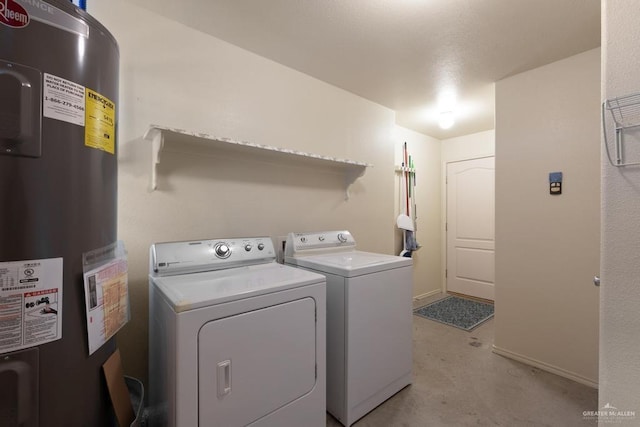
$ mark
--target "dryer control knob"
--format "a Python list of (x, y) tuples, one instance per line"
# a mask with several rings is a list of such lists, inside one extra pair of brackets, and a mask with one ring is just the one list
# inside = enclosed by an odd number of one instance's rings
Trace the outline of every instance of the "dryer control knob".
[(324, 236), (320, 236), (318, 237), (319, 241), (324, 241), (325, 240)]
[(224, 243), (219, 243), (215, 245), (215, 253), (217, 257), (222, 258), (226, 258), (230, 256), (231, 252), (229, 247)]
[(337, 237), (338, 239), (341, 243), (345, 243), (347, 241), (347, 237), (342, 233), (339, 233)]
[(265, 247), (266, 246), (262, 243), (259, 243), (258, 246), (258, 250), (262, 251)]
[(252, 246), (251, 244), (250, 244), (246, 244), (244, 247), (245, 251), (249, 252), (250, 250), (251, 252)]

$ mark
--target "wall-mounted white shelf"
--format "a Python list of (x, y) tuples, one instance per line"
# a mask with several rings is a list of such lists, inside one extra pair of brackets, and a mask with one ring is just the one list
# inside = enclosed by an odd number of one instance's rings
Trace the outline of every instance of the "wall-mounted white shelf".
[(338, 158), (329, 157), (295, 150), (236, 140), (229, 138), (156, 125), (151, 125), (143, 137), (152, 143), (152, 160), (150, 182), (150, 191), (157, 190), (157, 167), (161, 160), (163, 151), (183, 152), (195, 154), (212, 155), (220, 153), (242, 156), (251, 155), (256, 156), (261, 160), (307, 167), (321, 168), (336, 171), (344, 174), (345, 182), (346, 199), (349, 199), (349, 188), (358, 178), (364, 175), (367, 167), (372, 167), (373, 165), (362, 162)]

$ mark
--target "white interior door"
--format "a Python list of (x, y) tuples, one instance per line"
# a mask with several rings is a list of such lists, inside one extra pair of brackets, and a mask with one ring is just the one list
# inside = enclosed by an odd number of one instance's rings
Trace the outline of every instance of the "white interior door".
[(490, 300), (494, 300), (495, 204), (495, 175), (494, 156), (451, 163), (447, 163), (447, 258), (446, 283), (448, 291)]

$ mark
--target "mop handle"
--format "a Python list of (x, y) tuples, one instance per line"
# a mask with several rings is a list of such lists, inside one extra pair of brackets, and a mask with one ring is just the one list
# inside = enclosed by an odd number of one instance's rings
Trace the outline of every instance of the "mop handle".
[(405, 193), (406, 205), (406, 209), (405, 213), (409, 216), (410, 215), (409, 204), (409, 190), (408, 175), (409, 177), (408, 169), (409, 165), (408, 161), (407, 144), (408, 143), (404, 142), (404, 162), (406, 169), (403, 173), (403, 175), (405, 179)]

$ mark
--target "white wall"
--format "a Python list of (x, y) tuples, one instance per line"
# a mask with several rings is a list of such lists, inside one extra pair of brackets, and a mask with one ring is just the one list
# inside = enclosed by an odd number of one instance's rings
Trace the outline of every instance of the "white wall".
[[(609, 403), (622, 411), (636, 411), (635, 418), (624, 425), (639, 425), (640, 419), (640, 278), (640, 167), (615, 168), (610, 165), (603, 151), (602, 158), (602, 236), (600, 321), (600, 373), (599, 408)], [(640, 9), (636, 0), (604, 0), (602, 10), (603, 98), (608, 99), (640, 92)], [(628, 154), (637, 158), (640, 154), (637, 135), (629, 139), (631, 144)], [(611, 129), (611, 121), (606, 128)], [(609, 131), (609, 139), (614, 135)]]
[[(414, 279), (413, 298), (422, 298), (441, 292), (441, 254), (440, 249), (441, 243), (440, 224), (441, 220), (440, 199), (441, 195), (440, 152), (441, 143), (437, 139), (397, 126), (395, 133), (396, 146), (395, 151), (395, 164), (399, 167), (402, 163), (403, 144), (407, 142), (407, 149), (414, 162), (416, 170), (416, 178), (415, 197), (417, 218), (416, 238), (421, 248), (413, 253)], [(405, 213), (400, 186), (403, 181), (401, 173), (396, 173), (396, 214)], [(396, 250), (398, 254), (403, 247), (402, 232), (396, 228)]]
[[(120, 45), (121, 61), (119, 115), (119, 195), (118, 234), (128, 247), (132, 320), (118, 336), (126, 372), (140, 378), (146, 378), (147, 344), (147, 302), (148, 247), (154, 242), (205, 238), (265, 235), (277, 236), (292, 231), (350, 229), (362, 250), (394, 254), (395, 217), (394, 212), (394, 112), (334, 87), (120, 0), (92, 0), (88, 10), (113, 33)], [(344, 177), (323, 169), (269, 164), (259, 156), (219, 156), (214, 152), (206, 157), (166, 152), (159, 167), (158, 191), (148, 192), (150, 165), (150, 143), (140, 139), (151, 123), (204, 132), (242, 140), (357, 160), (373, 164), (351, 189), (351, 200), (344, 201)]]
[[(495, 130), (489, 130), (476, 133), (448, 139), (442, 140), (442, 163), (443, 167), (450, 162), (486, 157), (495, 155)], [(443, 177), (446, 176), (446, 170), (443, 169)]]
[[(496, 82), (496, 291), (495, 352), (515, 358), (595, 387), (598, 380), (598, 305), (599, 292), (592, 282), (593, 275), (599, 272), (599, 211), (600, 129), (599, 122), (600, 50), (596, 49)], [(548, 173), (557, 171), (564, 172), (562, 195), (549, 195)]]

